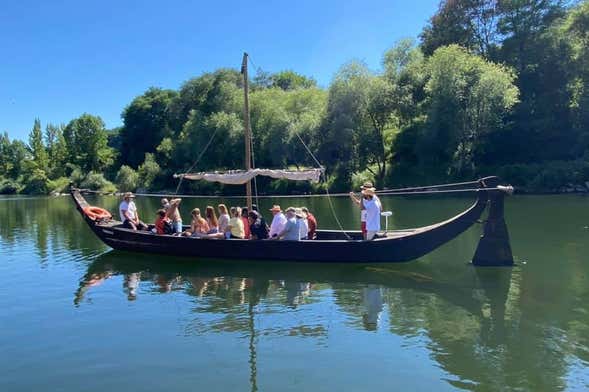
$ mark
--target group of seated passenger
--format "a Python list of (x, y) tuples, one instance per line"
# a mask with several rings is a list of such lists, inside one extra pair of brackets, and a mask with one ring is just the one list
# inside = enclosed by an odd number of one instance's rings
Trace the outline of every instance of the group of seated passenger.
[[(294, 241), (312, 239), (316, 239), (317, 222), (315, 218), (306, 207), (297, 208), (289, 207), (283, 213), (279, 205), (274, 205), (269, 211), (274, 215), (270, 228), (254, 203), (251, 211), (246, 207), (239, 207), (233, 206), (229, 210), (225, 204), (218, 204), (217, 211), (211, 206), (207, 206), (203, 217), (199, 208), (194, 208), (191, 212), (192, 219), (190, 227), (183, 231), (182, 220), (179, 209), (181, 199), (177, 198), (169, 200), (164, 197), (161, 201), (162, 208), (156, 211), (156, 217), (152, 231), (157, 234), (175, 235), (200, 238), (257, 239), (290, 240)], [(137, 209), (133, 201), (134, 195), (128, 191), (124, 196), (124, 200), (119, 207), (121, 218), (124, 227), (136, 230), (147, 230), (148, 226), (139, 220)]]
[(312, 239), (316, 239), (317, 220), (309, 211), (306, 207), (294, 208), (296, 207), (289, 207), (283, 212), (279, 205), (274, 205), (270, 210), (273, 215), (273, 219), (270, 228), (269, 233), (270, 239), (295, 240), (293, 241)]

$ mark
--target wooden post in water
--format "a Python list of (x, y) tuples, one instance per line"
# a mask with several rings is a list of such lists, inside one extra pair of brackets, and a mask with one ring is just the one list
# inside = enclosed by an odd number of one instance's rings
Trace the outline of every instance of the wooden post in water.
[[(484, 230), (473, 258), (472, 263), (477, 266), (512, 266), (514, 262), (511, 249), (509, 235), (504, 217), (504, 200), (506, 192), (502, 190), (494, 189), (488, 191), (489, 209), (488, 218), (484, 225)], [(486, 188), (497, 188), (499, 185), (499, 177), (488, 177), (483, 180)]]
[[(244, 125), (245, 147), (245, 170), (248, 171), (251, 169), (251, 127), (250, 123), (249, 100), (248, 71), (248, 54), (244, 52), (243, 57), (241, 71), (244, 82)], [(247, 200), (246, 202), (248, 211), (252, 211), (252, 193), (251, 180), (246, 183), (246, 196)]]

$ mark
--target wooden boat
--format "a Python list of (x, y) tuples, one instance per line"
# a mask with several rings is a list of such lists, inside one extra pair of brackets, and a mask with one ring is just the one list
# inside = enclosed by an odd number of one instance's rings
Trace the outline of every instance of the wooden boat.
[[(488, 222), (485, 226), (485, 232), (472, 262), (481, 265), (513, 265), (506, 227), (503, 218), (503, 192), (497, 188), (499, 181), (497, 177), (488, 177), (478, 181), (477, 200), (470, 208), (448, 220), (424, 227), (392, 231), (371, 241), (363, 241), (360, 231), (318, 230), (316, 240), (291, 241), (194, 238), (155, 234), (123, 228), (121, 221), (98, 219), (96, 215), (88, 212), (91, 208), (78, 188), (71, 188), (71, 194), (76, 206), (94, 233), (106, 244), (114, 249), (171, 255), (210, 258), (331, 262), (357, 262), (370, 263), (411, 261), (422, 256), (451, 240), (477, 222), (487, 204), (491, 205)], [(300, 138), (301, 142), (320, 168), (299, 171), (253, 168), (251, 154), (251, 130), (249, 118), (248, 93), (247, 53), (243, 53), (242, 70), (244, 85), (244, 119), (245, 171), (232, 171), (224, 173), (185, 173), (174, 176), (181, 179), (213, 181), (228, 184), (245, 184), (247, 208), (252, 211), (252, 178), (258, 175), (301, 181), (318, 181), (325, 170)], [(206, 147), (199, 157), (203, 156)]]
[(477, 192), (477, 199), (471, 207), (459, 214), (445, 221), (423, 227), (391, 231), (372, 241), (363, 241), (360, 231), (318, 230), (316, 240), (289, 241), (273, 240), (213, 239), (157, 235), (147, 231), (136, 231), (122, 227), (122, 222), (115, 220), (92, 220), (83, 209), (90, 206), (79, 189), (71, 188), (71, 195), (78, 210), (96, 236), (113, 249), (130, 251), (202, 258), (210, 258), (299, 261), (306, 262), (357, 262), (362, 263), (405, 262), (419, 258), (451, 240), (476, 223), (488, 204), (490, 194), (501, 191), (487, 189), (483, 185)]

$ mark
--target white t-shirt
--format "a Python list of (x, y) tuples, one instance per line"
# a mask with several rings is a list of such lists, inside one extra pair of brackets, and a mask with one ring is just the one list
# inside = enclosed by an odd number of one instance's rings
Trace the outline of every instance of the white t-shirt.
[(366, 231), (380, 231), (380, 219), (381, 205), (379, 200), (375, 198), (371, 200), (364, 200), (363, 202), (365, 207), (366, 213)]
[(281, 212), (280, 212), (275, 215), (274, 216), (271, 225), (269, 235), (271, 237), (282, 232), (287, 222), (287, 219), (285, 215)]
[[(366, 222), (367, 213), (365, 209), (361, 209), (361, 222)], [(373, 196), (373, 200), (375, 200), (379, 205), (379, 207), (382, 211), (382, 205), (377, 195)], [(361, 202), (362, 204), (365, 200), (363, 197), (361, 200)]]
[(121, 221), (123, 222), (127, 219), (124, 214), (123, 211), (127, 211), (129, 216), (134, 220), (135, 220), (137, 215), (136, 214), (137, 209), (134, 202), (133, 201), (127, 202), (128, 201), (124, 201), (120, 203), (119, 210)]
[(302, 219), (297, 218), (297, 222), (299, 223), (299, 235), (300, 239), (303, 239), (308, 237), (308, 224), (307, 219), (300, 218)]

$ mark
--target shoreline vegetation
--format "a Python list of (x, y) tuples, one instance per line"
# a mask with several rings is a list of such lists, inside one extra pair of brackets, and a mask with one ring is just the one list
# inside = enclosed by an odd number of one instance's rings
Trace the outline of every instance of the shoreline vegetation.
[[(444, 0), (416, 40), (402, 39), (384, 53), (380, 70), (372, 70), (356, 59), (341, 66), (328, 87), (320, 88), (314, 79), (289, 70), (271, 73), (258, 69), (251, 81), (250, 102), (255, 166), (273, 168), (299, 168), (315, 166), (298, 140), (299, 135), (327, 169), (327, 184), (301, 184), (279, 180), (257, 179), (258, 190), (265, 195), (323, 193), (326, 185), (330, 192), (345, 192), (370, 179), (381, 189), (469, 180), (493, 174), (514, 185), (521, 193), (589, 193), (589, 0), (567, 2), (552, 0), (474, 0), (456, 1)], [(177, 184), (172, 175), (188, 170), (210, 139), (214, 139), (195, 171), (243, 168), (243, 84), (239, 70), (226, 68), (206, 73), (185, 82), (177, 91), (152, 87), (131, 101), (122, 113), (123, 126), (108, 130), (100, 117), (86, 113), (66, 124), (43, 124), (36, 118), (27, 143), (10, 139), (7, 132), (0, 134), (0, 194), (51, 194), (67, 192), (70, 182), (84, 188), (110, 193), (143, 190), (152, 194), (161, 189), (175, 189)], [(242, 195), (242, 187), (185, 181), (179, 194)]]

